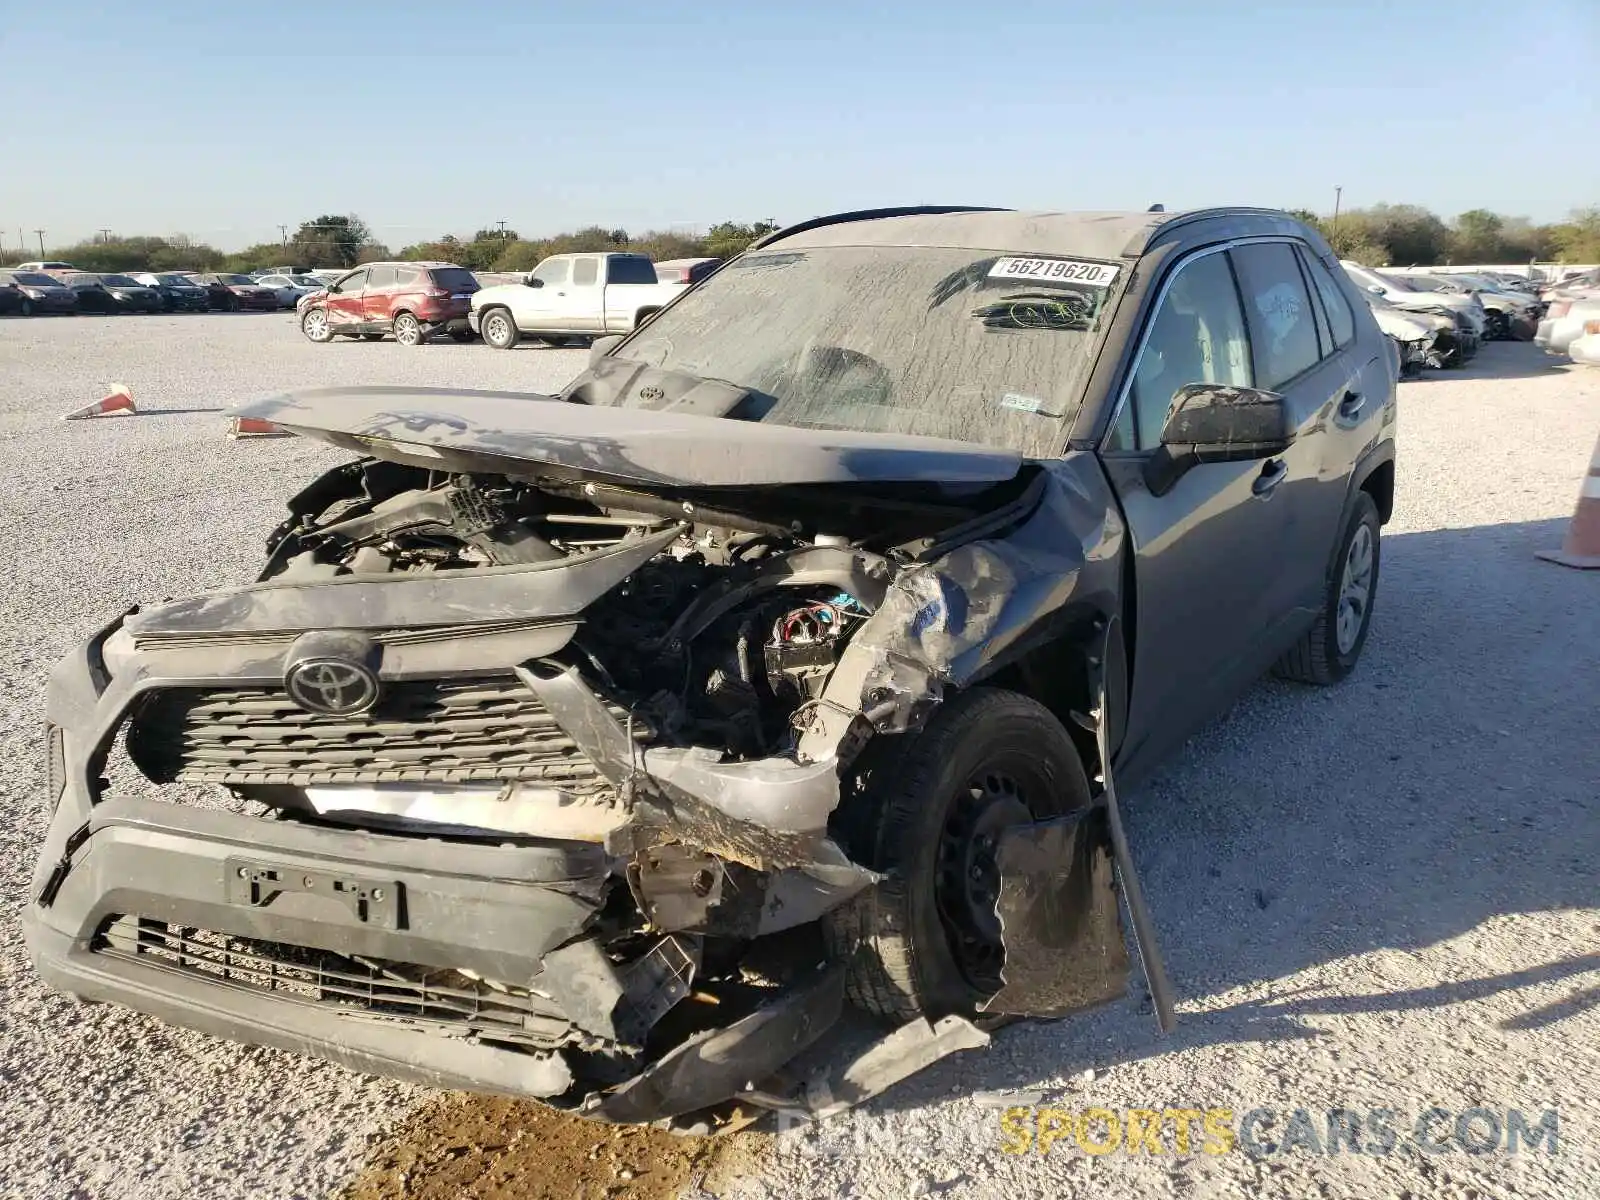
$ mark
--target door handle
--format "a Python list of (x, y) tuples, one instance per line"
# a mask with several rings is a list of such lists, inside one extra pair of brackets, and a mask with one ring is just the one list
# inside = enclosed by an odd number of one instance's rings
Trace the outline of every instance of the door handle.
[(1252, 484), (1252, 492), (1258, 496), (1269, 496), (1287, 476), (1287, 464), (1281, 459), (1270, 459), (1262, 467), (1261, 471)]
[(1364, 407), (1365, 399), (1363, 394), (1347, 390), (1338, 407), (1338, 416), (1342, 423), (1355, 423)]

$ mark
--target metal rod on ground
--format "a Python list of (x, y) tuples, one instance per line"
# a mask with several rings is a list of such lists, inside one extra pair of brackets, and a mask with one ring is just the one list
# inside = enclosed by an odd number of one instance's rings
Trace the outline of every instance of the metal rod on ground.
[(1095, 734), (1114, 858), (1129, 910), (1137, 948), (1150, 990), (1153, 1006), (1161, 1033), (1170, 1033), (1176, 1026), (1174, 998), (1159, 949), (1154, 927), (1131, 856), (1120, 814), (1110, 765), (1108, 671), (1112, 639), (1116, 634), (1117, 619), (1114, 615), (1107, 620), (1100, 656)]

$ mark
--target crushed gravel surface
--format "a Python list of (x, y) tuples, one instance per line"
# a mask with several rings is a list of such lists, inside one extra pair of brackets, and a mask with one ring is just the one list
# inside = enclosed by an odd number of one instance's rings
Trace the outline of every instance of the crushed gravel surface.
[[(1178, 1032), (1158, 1037), (1136, 972), (1127, 1001), (1078, 1020), (1017, 1025), (830, 1125), (720, 1150), (739, 1170), (705, 1175), (709, 1152), (592, 1132), (593, 1158), (570, 1122), (525, 1135), (516, 1107), (398, 1085), (281, 1052), (235, 1046), (108, 1006), (79, 1007), (41, 987), (25, 958), (16, 924), (41, 829), (43, 684), (53, 662), (121, 606), (249, 579), (287, 494), (342, 456), (293, 439), (229, 442), (221, 408), (285, 386), (382, 382), (551, 390), (582, 368), (582, 351), (305, 342), (287, 314), (0, 321), (0, 467), (8, 486), (0, 584), (0, 756), (0, 893), (0, 1196), (81, 1198), (628, 1195), (745, 1196), (953, 1196), (1573, 1197), (1598, 1194), (1595, 1102), (1600, 1099), (1600, 725), (1600, 577), (1537, 561), (1534, 551), (1559, 545), (1600, 426), (1600, 371), (1560, 366), (1525, 344), (1491, 344), (1473, 365), (1402, 386), (1398, 504), (1385, 536), (1375, 623), (1361, 668), (1344, 686), (1322, 691), (1263, 681), (1152, 780), (1125, 795), (1131, 837), (1181, 1004)], [(1020, 1135), (1088, 1109), (1194, 1109), (1273, 1110), (1252, 1132), (1277, 1152), (1179, 1153), (1168, 1119), (1161, 1154), (1085, 1153), (1070, 1130), (1045, 1153)], [(1393, 1110), (1390, 1153), (1316, 1153), (1290, 1116), (1305, 1109), (1317, 1145), (1327, 1143), (1328, 1109)], [(142, 415), (63, 424), (59, 414), (100, 397), (113, 381), (130, 384)], [(1505, 1152), (1507, 1112), (1558, 1113), (1559, 1143)], [(1470, 1155), (1453, 1139), (1455, 1115), (1476, 1107), (1496, 1114), (1500, 1146)], [(1432, 1107), (1446, 1148), (1425, 1151), (1412, 1135)], [(1004, 1111), (1028, 1103), (1056, 1110), (1040, 1118)], [(1481, 1145), (1490, 1125), (1480, 1114), (1466, 1132)]]

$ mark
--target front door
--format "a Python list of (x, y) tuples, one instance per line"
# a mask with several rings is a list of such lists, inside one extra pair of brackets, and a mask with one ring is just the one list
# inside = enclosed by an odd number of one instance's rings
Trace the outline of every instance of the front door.
[(363, 266), (336, 280), (329, 286), (325, 309), (329, 327), (340, 332), (351, 333), (361, 328), (364, 320), (363, 305), (363, 291), (368, 272)]
[(1251, 653), (1273, 620), (1272, 601), (1286, 548), (1286, 503), (1281, 491), (1289, 472), (1284, 459), (1195, 465), (1161, 496), (1150, 491), (1144, 466), (1157, 446), (1174, 393), (1189, 383), (1255, 386), (1249, 329), (1228, 254), (1219, 249), (1188, 258), (1168, 279), (1161, 299), (1149, 322), (1101, 458), (1122, 505), (1135, 558), (1133, 669), (1131, 700), (1120, 757), (1126, 767), (1161, 756), (1211, 716), (1252, 676)]
[(534, 332), (564, 328), (560, 315), (566, 302), (566, 294), (570, 283), (571, 259), (566, 257), (556, 257), (541, 262), (530, 275), (528, 285), (515, 294), (512, 305), (514, 316), (522, 332)]

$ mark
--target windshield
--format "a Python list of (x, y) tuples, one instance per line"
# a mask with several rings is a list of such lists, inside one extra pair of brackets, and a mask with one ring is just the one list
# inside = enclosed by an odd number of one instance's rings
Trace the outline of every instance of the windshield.
[(19, 284), (34, 287), (61, 287), (60, 281), (50, 276), (31, 272), (11, 273), (10, 278)]
[[(829, 247), (794, 251), (778, 249), (750, 254), (719, 271), (656, 317), (616, 353), (619, 357), (738, 385), (758, 395), (749, 418), (780, 425), (936, 436), (1014, 449), (1035, 457), (1059, 454), (1065, 439), (1064, 420), (1076, 414), (1110, 300), (1122, 282), (1120, 265), (1058, 257), (1018, 257), (968, 249), (895, 247)], [(647, 407), (631, 393), (627, 406)]]
[(319, 288), (321, 286), (318, 280), (313, 277), (306, 275), (297, 275), (289, 277), (290, 281), (297, 287)]
[(159, 274), (154, 276), (157, 282), (164, 286), (175, 288), (192, 288), (196, 285), (192, 280), (183, 276), (172, 274)]
[(108, 274), (101, 277), (101, 281), (107, 285), (121, 287), (136, 287), (143, 286), (127, 275)]
[(252, 285), (255, 281), (244, 275), (232, 274), (218, 275), (218, 279), (223, 283), (234, 286), (247, 285)]

